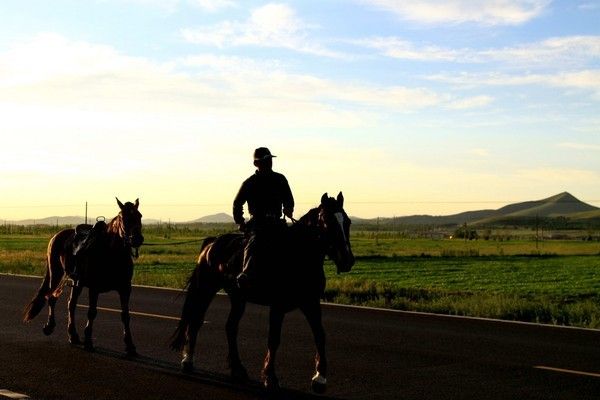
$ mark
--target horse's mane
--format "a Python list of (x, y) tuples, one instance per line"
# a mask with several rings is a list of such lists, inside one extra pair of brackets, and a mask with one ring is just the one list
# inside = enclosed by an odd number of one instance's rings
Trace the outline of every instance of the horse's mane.
[(110, 234), (114, 234), (118, 236), (122, 236), (124, 233), (124, 227), (123, 220), (120, 214), (119, 214), (113, 218), (112, 219), (107, 225), (107, 232)]
[(298, 222), (305, 225), (310, 226), (316, 226), (318, 221), (319, 208), (317, 207), (310, 210), (304, 215), (300, 218)]

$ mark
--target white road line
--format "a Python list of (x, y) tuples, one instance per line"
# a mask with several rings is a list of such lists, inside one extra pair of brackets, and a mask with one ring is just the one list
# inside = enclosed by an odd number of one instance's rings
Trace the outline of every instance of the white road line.
[[(459, 320), (490, 322), (498, 323), (510, 325), (536, 326), (550, 329), (563, 330), (584, 331), (597, 332), (600, 330), (593, 328), (588, 328), (573, 326), (556, 325), (509, 320), (504, 320), (492, 318), (474, 317), (458, 315), (438, 314), (426, 312), (410, 311), (363, 306), (341, 304), (325, 302), (321, 302), (322, 306), (328, 308), (353, 309), (360, 310), (368, 310), (386, 313), (423, 316), (426, 317), (435, 317)], [(165, 291), (172, 291), (184, 293), (184, 289), (179, 289), (141, 285), (132, 285), (135, 287)], [(41, 276), (24, 275), (4, 273), (0, 273), (0, 276), (13, 276), (27, 278), (34, 278), (41, 279)], [(227, 296), (226, 293), (219, 292), (217, 295)], [(164, 317), (170, 319), (175, 317)]]
[[(176, 317), (158, 314), (139, 312), (134, 311), (130, 311), (130, 315), (134, 315), (155, 318), (164, 319), (169, 320), (178, 321), (181, 319), (178, 317)], [(109, 312), (120, 313), (121, 311), (120, 309), (116, 309), (103, 307), (96, 307), (100, 311), (105, 311)], [(77, 306), (81, 308), (89, 308), (89, 305), (78, 304)], [(209, 321), (204, 321), (204, 325), (210, 323)]]
[(14, 392), (4, 389), (0, 389), (0, 396), (2, 396), (13, 399), (29, 399), (29, 396), (22, 394)]
[(565, 369), (551, 367), (543, 366), (535, 366), (532, 368), (556, 372), (570, 374), (584, 376), (589, 376), (591, 377), (600, 378), (600, 373), (594, 373), (581, 371)]

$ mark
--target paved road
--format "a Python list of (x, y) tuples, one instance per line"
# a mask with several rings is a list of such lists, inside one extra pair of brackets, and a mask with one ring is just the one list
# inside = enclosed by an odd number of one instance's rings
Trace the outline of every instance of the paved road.
[[(330, 369), (327, 399), (600, 399), (600, 331), (552, 327), (504, 322), (330, 306), (324, 306), (324, 324), (327, 332)], [(189, 376), (178, 372), (179, 355), (168, 350), (168, 338), (175, 327), (182, 300), (175, 291), (135, 287), (131, 309), (139, 314), (133, 315), (132, 328), (140, 356), (137, 360), (124, 359), (119, 314), (110, 310), (118, 308), (117, 294), (104, 294), (100, 299), (101, 310), (95, 326), (96, 353), (90, 354), (66, 342), (66, 292), (58, 303), (58, 327), (54, 335), (46, 337), (40, 332), (46, 315), (41, 315), (28, 325), (20, 322), (21, 311), (42, 281), (37, 279), (0, 275), (0, 400), (4, 390), (26, 394), (35, 399), (257, 399), (266, 397), (255, 382), (244, 386), (229, 384), (225, 362), (226, 344), (223, 328), (228, 310), (228, 298), (218, 295), (207, 315), (207, 324), (200, 333), (196, 364), (200, 370)], [(310, 331), (301, 314), (291, 312), (286, 317), (277, 367), (282, 385), (286, 387), (279, 398), (292, 399), (324, 399), (307, 393), (313, 370), (314, 347)], [(240, 347), (243, 360), (253, 380), (258, 379), (266, 342), (267, 324), (267, 308), (250, 305), (240, 327)], [(81, 332), (85, 318), (85, 307), (78, 310)]]

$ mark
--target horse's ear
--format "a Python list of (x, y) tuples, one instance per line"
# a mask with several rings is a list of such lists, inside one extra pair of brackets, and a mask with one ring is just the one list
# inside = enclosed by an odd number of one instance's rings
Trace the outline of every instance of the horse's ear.
[(321, 200), (321, 204), (323, 204), (327, 201), (328, 197), (328, 195), (326, 191), (322, 196)]
[(139, 199), (138, 197), (135, 201), (134, 205), (137, 210), (139, 206)]
[(116, 197), (117, 203), (120, 209), (123, 209), (124, 207), (123, 203)]
[(340, 191), (337, 197), (337, 200), (341, 208), (342, 206), (343, 208), (344, 198), (342, 192)]

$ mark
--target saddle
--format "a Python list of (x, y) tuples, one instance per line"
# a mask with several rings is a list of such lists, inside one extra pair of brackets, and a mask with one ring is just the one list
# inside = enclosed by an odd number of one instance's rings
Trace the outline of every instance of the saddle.
[(89, 224), (81, 224), (76, 226), (75, 231), (75, 236), (73, 242), (73, 255), (79, 255), (91, 249), (102, 237), (106, 233), (107, 225), (104, 220), (101, 220), (96, 222), (93, 226)]

